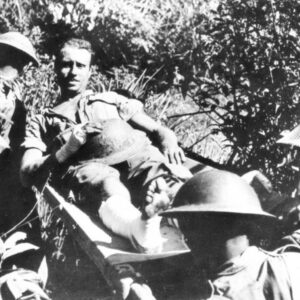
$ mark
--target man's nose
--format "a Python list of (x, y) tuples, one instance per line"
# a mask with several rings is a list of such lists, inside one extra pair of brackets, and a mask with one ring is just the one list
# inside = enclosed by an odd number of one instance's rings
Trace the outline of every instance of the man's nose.
[(72, 74), (76, 75), (78, 72), (78, 66), (74, 63), (71, 67), (71, 71), (70, 69), (71, 73)]

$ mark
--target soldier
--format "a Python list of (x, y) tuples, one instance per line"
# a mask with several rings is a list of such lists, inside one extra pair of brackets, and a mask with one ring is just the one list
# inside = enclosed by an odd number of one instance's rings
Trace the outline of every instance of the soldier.
[(268, 252), (258, 247), (258, 242), (264, 232), (268, 234), (268, 229), (275, 225), (275, 217), (262, 210), (257, 196), (253, 189), (240, 177), (227, 171), (211, 170), (198, 173), (181, 187), (176, 196), (173, 208), (161, 214), (170, 217), (176, 218), (195, 259), (195, 265), (199, 275), (205, 269), (205, 276), (198, 284), (203, 283), (203, 288), (198, 290), (199, 294), (195, 299), (212, 299), (255, 300), (270, 299), (274, 300), (285, 299), (300, 299), (300, 291), (298, 280), (300, 273), (300, 259), (299, 232), (296, 231), (293, 235), (286, 239), (286, 245), (272, 252)]
[(2, 156), (10, 147), (10, 135), (13, 123), (12, 119), (15, 112), (16, 108), (20, 103), (21, 98), (19, 86), (17, 79), (22, 72), (25, 66), (31, 62), (36, 65), (38, 65), (38, 60), (36, 56), (34, 48), (28, 38), (17, 32), (8, 32), (0, 35), (0, 110), (0, 117), (1, 121), (0, 128), (0, 152)]
[[(42, 277), (36, 272), (42, 260), (42, 253), (38, 251), (38, 247), (29, 243), (28, 242), (27, 234), (19, 232), (14, 233), (4, 244), (1, 238), (6, 234), (2, 234), (22, 219), (17, 218), (27, 212), (19, 211), (23, 208), (20, 197), (21, 191), (19, 179), (19, 147), (24, 137), (25, 127), (25, 110), (22, 101), (18, 79), (24, 69), (31, 61), (36, 67), (39, 63), (32, 45), (28, 38), (17, 32), (8, 32), (0, 35), (0, 178), (0, 231), (2, 232), (0, 243), (1, 260), (0, 299), (49, 299), (42, 287)], [(43, 286), (47, 283), (43, 281)]]
[[(86, 89), (91, 72), (91, 62), (93, 53), (89, 42), (78, 39), (70, 39), (64, 43), (57, 54), (55, 66), (57, 75), (57, 80), (61, 90), (61, 94), (57, 105), (52, 109), (46, 109), (43, 114), (36, 115), (28, 124), (24, 144), (25, 152), (22, 160), (21, 175), (24, 185), (37, 184), (43, 173), (49, 174), (49, 169), (55, 168), (60, 170), (60, 176), (56, 175), (54, 179), (71, 178), (72, 186), (78, 186), (79, 190), (94, 191), (99, 201), (101, 191), (101, 199), (105, 201), (105, 205), (101, 205), (101, 217), (105, 224), (118, 233), (138, 241), (142, 248), (151, 243), (148, 238), (144, 244), (145, 231), (149, 226), (149, 222), (154, 223), (157, 231), (157, 221), (144, 220), (140, 212), (132, 205), (129, 192), (119, 179), (120, 174), (124, 177), (124, 167), (126, 180), (130, 174), (135, 173), (135, 178), (144, 176), (143, 184), (151, 185), (150, 192), (159, 189), (164, 189), (160, 180), (151, 183), (151, 179), (157, 178), (160, 173), (170, 173), (170, 167), (166, 165), (169, 161), (180, 165), (185, 159), (184, 153), (178, 145), (176, 136), (172, 131), (160, 125), (144, 113), (142, 104), (137, 99), (129, 99), (114, 92), (96, 94)], [(144, 135), (139, 142), (135, 141), (135, 151), (139, 151), (143, 158), (128, 161), (126, 157), (121, 160), (117, 159), (111, 162), (113, 168), (102, 162), (96, 161), (81, 163), (77, 161), (72, 166), (72, 160), (88, 139), (90, 129), (93, 133), (102, 131), (102, 127), (98, 128), (89, 123), (99, 124), (110, 118), (124, 123), (118, 126), (119, 132), (126, 129), (124, 124), (130, 125), (156, 137), (165, 156), (154, 147), (150, 145), (150, 141)], [(151, 217), (155, 214), (157, 206), (150, 205), (146, 219)], [(61, 136), (63, 146), (55, 148), (53, 140), (57, 140), (57, 135)], [(148, 194), (148, 201), (152, 202), (153, 198)], [(64, 132), (70, 132), (66, 137)], [(162, 202), (167, 202), (165, 197)], [(115, 126), (109, 126), (111, 130)], [(113, 140), (118, 144), (119, 140)]]
[(36, 66), (38, 65), (38, 60), (36, 56), (35, 51), (29, 39), (20, 33), (16, 32), (8, 32), (0, 35), (0, 191), (0, 229), (2, 232), (7, 230), (22, 218), (26, 212), (24, 205), (20, 198), (21, 194), (21, 184), (19, 180), (19, 167), (21, 156), (20, 145), (24, 137), (26, 112), (21, 97), (18, 77), (22, 74), (23, 68), (31, 62)]

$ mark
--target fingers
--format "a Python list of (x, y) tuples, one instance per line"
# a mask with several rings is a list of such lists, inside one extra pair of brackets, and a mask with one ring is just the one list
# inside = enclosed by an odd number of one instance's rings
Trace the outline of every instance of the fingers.
[(175, 147), (177, 148), (168, 149), (164, 151), (164, 155), (168, 158), (168, 161), (172, 164), (181, 164), (186, 161), (186, 159), (185, 155), (183, 151), (180, 147)]
[(177, 147), (179, 148), (178, 151), (179, 156), (182, 163), (186, 161), (186, 157), (183, 150), (181, 149), (183, 148)]

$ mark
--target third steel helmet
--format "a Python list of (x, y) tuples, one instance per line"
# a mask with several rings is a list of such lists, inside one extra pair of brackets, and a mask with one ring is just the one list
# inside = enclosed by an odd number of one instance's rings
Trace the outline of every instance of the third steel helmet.
[(233, 173), (214, 169), (215, 170), (204, 171), (196, 174), (181, 187), (176, 196), (172, 208), (162, 213), (162, 215), (179, 218), (182, 215), (198, 213), (225, 213), (251, 215), (274, 218), (274, 216), (262, 210), (258, 197), (252, 187), (243, 179), (239, 176)]
[[(98, 159), (109, 165), (118, 164), (125, 161), (135, 155), (142, 152), (146, 145), (150, 144), (149, 140), (143, 132), (134, 129), (125, 121), (117, 119), (110, 119), (100, 122), (102, 123), (95, 124), (95, 133), (89, 135), (86, 143), (82, 147), (78, 155), (82, 160)], [(90, 131), (94, 131), (92, 127)]]

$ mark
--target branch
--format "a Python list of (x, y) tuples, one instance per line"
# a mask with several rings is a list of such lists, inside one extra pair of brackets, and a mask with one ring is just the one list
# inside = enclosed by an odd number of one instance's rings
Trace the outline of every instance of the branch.
[(187, 113), (172, 115), (167, 117), (169, 119), (180, 117), (189, 116), (200, 114), (205, 113), (203, 114), (209, 113), (214, 111), (212, 110), (202, 110), (204, 111), (200, 111)]

